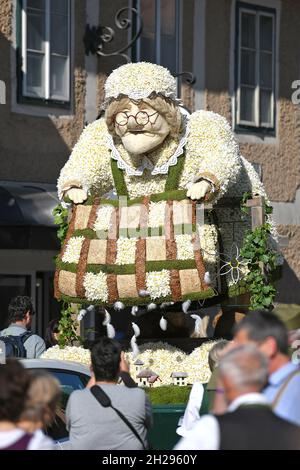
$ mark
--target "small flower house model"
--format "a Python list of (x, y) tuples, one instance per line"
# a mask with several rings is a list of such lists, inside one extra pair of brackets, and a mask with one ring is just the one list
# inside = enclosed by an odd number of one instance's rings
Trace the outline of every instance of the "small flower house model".
[(138, 359), (134, 362), (134, 363), (136, 374), (139, 374), (142, 370), (142, 368), (144, 364), (144, 362)]
[(171, 376), (173, 379), (173, 384), (175, 385), (182, 386), (186, 386), (187, 384), (187, 380), (188, 374), (185, 372), (173, 372), (171, 375)]
[(149, 369), (144, 369), (146, 370), (142, 370), (137, 376), (138, 381), (138, 385), (144, 387), (148, 386), (152, 386), (157, 380), (160, 380), (158, 374)]

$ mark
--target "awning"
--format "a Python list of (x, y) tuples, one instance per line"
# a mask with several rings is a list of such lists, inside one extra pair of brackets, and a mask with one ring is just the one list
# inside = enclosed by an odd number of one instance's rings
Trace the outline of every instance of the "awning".
[(58, 201), (55, 184), (37, 183), (24, 183), (0, 181), (0, 249), (36, 249), (55, 250), (59, 249), (59, 243), (56, 236), (57, 227), (54, 224), (52, 212)]

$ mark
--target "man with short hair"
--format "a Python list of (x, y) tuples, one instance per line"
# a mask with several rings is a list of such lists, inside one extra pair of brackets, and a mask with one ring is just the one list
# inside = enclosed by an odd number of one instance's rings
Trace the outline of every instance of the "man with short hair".
[(21, 336), (21, 346), (24, 346), (26, 358), (37, 358), (47, 349), (44, 341), (40, 336), (33, 334), (30, 330), (33, 315), (35, 314), (32, 302), (30, 298), (26, 296), (17, 296), (11, 300), (8, 309), (8, 320), (9, 326), (0, 332), (0, 337), (17, 337)]
[[(147, 446), (147, 432), (152, 422), (151, 406), (144, 391), (137, 387), (131, 388), (117, 384), (120, 373), (128, 368), (119, 344), (116, 341), (103, 336), (94, 345), (91, 350), (91, 368), (94, 378), (91, 385), (96, 384), (90, 388), (82, 390), (74, 391), (71, 395), (68, 402), (66, 412), (67, 426), (70, 433), (71, 450), (141, 450)], [(98, 387), (98, 393), (104, 392), (114, 408), (104, 405), (98, 401), (95, 395)], [(116, 410), (121, 413), (134, 429), (135, 433), (119, 415)]]
[(300, 428), (279, 417), (274, 413), (269, 405), (266, 397), (260, 393), (267, 381), (268, 375), (268, 361), (264, 354), (259, 351), (255, 345), (241, 345), (229, 352), (220, 360), (219, 372), (223, 385), (225, 398), (229, 407), (226, 413), (217, 416), (207, 415), (200, 419), (174, 449), (178, 450), (294, 450), (300, 450)]
[(300, 402), (299, 398), (300, 390), (300, 370), (299, 365), (290, 361), (288, 354), (288, 333), (284, 324), (277, 316), (270, 312), (264, 311), (255, 311), (249, 313), (246, 317), (237, 324), (234, 331), (234, 342), (239, 345), (252, 343), (256, 345), (263, 354), (268, 358), (269, 364), (269, 377), (268, 384), (263, 393), (272, 405), (275, 412), (279, 416), (291, 422), (300, 426)]

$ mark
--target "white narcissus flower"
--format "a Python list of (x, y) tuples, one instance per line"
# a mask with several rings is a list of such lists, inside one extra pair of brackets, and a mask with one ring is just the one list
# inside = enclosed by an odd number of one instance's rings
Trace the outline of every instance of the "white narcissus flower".
[(120, 95), (125, 95), (132, 99), (136, 100), (148, 97), (154, 92), (159, 93), (174, 100), (176, 99), (176, 80), (171, 74), (168, 69), (160, 65), (147, 62), (139, 62), (137, 63), (128, 63), (114, 70), (109, 76), (105, 84), (105, 103), (107, 104), (111, 99), (116, 98)]
[(136, 359), (140, 359), (144, 364), (143, 369), (149, 368), (159, 375), (162, 382), (156, 381), (153, 386), (167, 385), (173, 383), (171, 376), (172, 372), (177, 371), (183, 371), (183, 364), (186, 357), (186, 354), (177, 348), (163, 342), (159, 342), (155, 343), (146, 343), (139, 346), (140, 352), (133, 360), (131, 353), (126, 353), (126, 359), (129, 360), (131, 373), (135, 381), (138, 383), (137, 375), (138, 373), (135, 368), (134, 363)]
[(166, 270), (156, 271), (146, 273), (146, 281), (147, 289), (149, 292), (151, 298), (154, 299), (167, 296), (171, 294), (170, 283), (170, 272)]
[(119, 238), (117, 241), (117, 251), (116, 264), (120, 265), (133, 264), (135, 263), (136, 243), (137, 239), (135, 238)]
[(59, 360), (76, 362), (84, 364), (89, 366), (91, 362), (90, 351), (81, 347), (71, 346), (67, 346), (61, 349), (58, 345), (50, 348), (41, 355), (39, 359), (54, 359)]
[(182, 260), (193, 259), (194, 257), (194, 250), (192, 242), (192, 235), (190, 234), (183, 234), (179, 235), (176, 235), (175, 237), (177, 249), (177, 259)]
[(105, 230), (105, 231), (109, 230), (111, 224), (112, 218), (112, 214), (114, 209), (113, 206), (109, 205), (102, 205), (98, 210), (96, 220), (94, 224), (94, 230), (96, 231), (100, 231)]
[(62, 258), (63, 263), (64, 262), (71, 263), (77, 263), (79, 262), (82, 245), (84, 240), (84, 236), (80, 236), (78, 237), (71, 237), (68, 242), (66, 248), (65, 252)]
[[(175, 347), (163, 342), (149, 343), (145, 343), (138, 348), (136, 343), (136, 339), (139, 333), (138, 326), (134, 324), (134, 334), (132, 338), (131, 346), (133, 346), (135, 354), (133, 358), (131, 351), (125, 354), (126, 359), (129, 363), (132, 376), (135, 381), (137, 381), (137, 373), (134, 363), (137, 358), (144, 363), (143, 368), (149, 368), (159, 375), (161, 382), (157, 381), (153, 386), (159, 386), (168, 385), (173, 383), (171, 376), (172, 372), (186, 372), (188, 375), (188, 383), (193, 383), (197, 381), (203, 383), (208, 383), (211, 374), (208, 363), (208, 352), (217, 341), (207, 341), (197, 348), (189, 355)], [(50, 348), (42, 354), (41, 359), (55, 359), (82, 363), (89, 366), (91, 361), (90, 355), (90, 351), (81, 347), (69, 346), (61, 349), (58, 345)]]
[(87, 272), (84, 277), (83, 284), (84, 285), (86, 298), (91, 301), (96, 300), (100, 300), (106, 302), (108, 298), (107, 275), (105, 273), (101, 272), (97, 274)]
[(208, 362), (208, 352), (217, 341), (207, 341), (197, 348), (191, 354), (187, 354), (175, 347), (163, 342), (151, 343), (146, 343), (139, 346), (140, 352), (138, 356), (133, 360), (129, 352), (125, 354), (130, 363), (132, 373), (134, 380), (139, 381), (136, 377), (137, 373), (134, 364), (134, 360), (138, 359), (144, 362), (143, 369), (149, 368), (159, 375), (162, 382), (157, 381), (153, 386), (158, 386), (169, 385), (173, 383), (171, 376), (172, 372), (186, 372), (188, 375), (187, 382), (191, 384), (195, 382), (207, 383), (210, 379), (211, 373)]
[(165, 226), (166, 210), (166, 201), (162, 201), (158, 202), (150, 202), (149, 207), (149, 217), (148, 226), (151, 227), (156, 227)]

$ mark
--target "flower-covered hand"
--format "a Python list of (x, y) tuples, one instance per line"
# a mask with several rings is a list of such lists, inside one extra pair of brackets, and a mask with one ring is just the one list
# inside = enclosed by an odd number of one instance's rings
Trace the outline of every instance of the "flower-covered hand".
[(187, 192), (187, 196), (191, 198), (193, 200), (199, 200), (204, 198), (207, 193), (211, 190), (211, 185), (208, 181), (202, 180), (202, 181), (195, 183), (191, 186)]
[(83, 202), (87, 199), (87, 193), (85, 190), (78, 188), (70, 188), (66, 193), (70, 200), (76, 204), (79, 204)]

